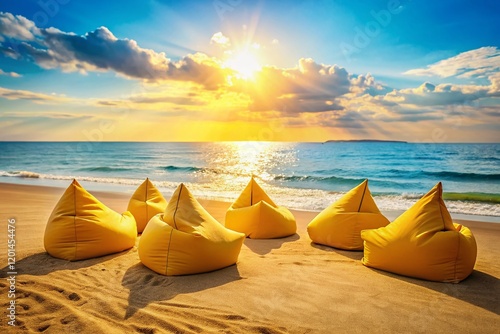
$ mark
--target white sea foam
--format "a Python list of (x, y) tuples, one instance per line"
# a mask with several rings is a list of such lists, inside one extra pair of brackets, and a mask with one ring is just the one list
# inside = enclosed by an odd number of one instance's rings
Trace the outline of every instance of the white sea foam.
[(10, 172), (0, 171), (0, 176), (8, 176), (26, 178), (40, 178), (40, 174), (38, 173), (27, 171), (20, 171)]
[(30, 178), (34, 178), (50, 180), (71, 180), (76, 179), (82, 181), (101, 183), (121, 184), (126, 185), (137, 185), (141, 183), (141, 180), (128, 179), (122, 178), (110, 178), (94, 177), (84, 176), (66, 175), (44, 174), (34, 172), (26, 171), (16, 171), (12, 172), (0, 171), (0, 176), (9, 177)]
[[(345, 193), (337, 192), (331, 192), (315, 189), (302, 189), (276, 186), (259, 181), (276, 203), (293, 209), (320, 211), (341, 197)], [(15, 183), (15, 179), (20, 178), (33, 183), (29, 179), (61, 181), (77, 179), (82, 182), (95, 183), (101, 191), (107, 185), (126, 186), (129, 191), (142, 183), (145, 179), (138, 179), (103, 177), (96, 177), (76, 175), (67, 175), (45, 174), (28, 171), (0, 171), (0, 176), (5, 177), (3, 181)], [(235, 182), (222, 184), (210, 183), (185, 183), (192, 193), (199, 198), (232, 202), (240, 193), (248, 179), (244, 177)], [(470, 201), (458, 201), (448, 200), (446, 204), (450, 212), (460, 214), (500, 217), (500, 204), (474, 202)], [(377, 204), (381, 211), (403, 211), (409, 209), (423, 194), (402, 194), (400, 195), (379, 195), (374, 197)], [(158, 181), (154, 184), (162, 191), (167, 198), (171, 195), (179, 183), (170, 181)]]
[[(343, 193), (333, 193), (316, 189), (302, 189), (278, 187), (270, 185), (265, 185), (266, 190), (271, 197), (279, 205), (285, 206), (293, 209), (304, 210), (320, 211), (327, 207), (345, 194)], [(445, 201), (450, 212), (459, 214), (500, 217), (500, 204), (494, 204), (464, 201)], [(378, 206), (381, 211), (404, 211), (410, 208), (422, 195), (417, 196), (391, 195), (382, 195), (374, 197)], [(242, 187), (234, 191), (221, 191), (214, 187), (196, 183), (194, 184), (186, 184), (196, 196), (202, 198), (232, 202), (239, 194)], [(170, 188), (161, 182), (159, 184), (165, 188)]]

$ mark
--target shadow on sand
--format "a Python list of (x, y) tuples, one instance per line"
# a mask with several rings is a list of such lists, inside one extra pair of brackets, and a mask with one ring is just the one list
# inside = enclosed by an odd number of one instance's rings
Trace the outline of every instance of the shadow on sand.
[(500, 292), (500, 280), (495, 277), (481, 271), (474, 270), (470, 276), (459, 283), (448, 283), (428, 281), (399, 275), (372, 268), (367, 268), (380, 274), (412, 284), (427, 288), (479, 307), (496, 314), (500, 314), (500, 305), (498, 301), (498, 297)]
[(282, 238), (272, 239), (254, 239), (246, 238), (244, 244), (251, 250), (255, 253), (260, 255), (264, 255), (269, 253), (274, 249), (279, 249), (284, 243), (288, 242), (292, 242), (300, 239), (300, 236), (297, 234), (295, 234), (290, 236)]
[[(428, 289), (433, 290), (492, 312), (496, 314), (500, 314), (500, 305), (498, 301), (498, 295), (500, 292), (500, 280), (497, 278), (481, 271), (474, 270), (469, 277), (457, 284), (453, 283), (448, 283), (428, 281), (410, 277), (403, 276), (396, 274), (372, 268), (366, 267), (368, 269), (385, 276), (412, 284), (424, 287)], [(349, 258), (360, 262), (363, 257), (363, 251), (348, 251), (317, 244), (311, 242), (312, 247), (328, 252), (332, 252)]]
[[(109, 261), (117, 257), (122, 256), (134, 250), (130, 249), (125, 251), (104, 256), (84, 260), (74, 261), (69, 261), (52, 257), (47, 252), (42, 252), (34, 254), (20, 260), (15, 263), (15, 269), (19, 275), (24, 274), (38, 276), (46, 275), (52, 272), (63, 270), (76, 270), (89, 267), (104, 262)], [(5, 277), (10, 270), (8, 265), (0, 271), (0, 277)]]
[(332, 252), (354, 260), (359, 261), (363, 258), (363, 251), (353, 251), (343, 250), (311, 242), (310, 245), (315, 248), (318, 249), (328, 252)]
[(165, 276), (158, 274), (146, 267), (141, 262), (127, 269), (121, 284), (130, 291), (128, 300), (128, 304), (125, 317), (127, 319), (134, 315), (137, 310), (141, 309), (152, 303), (171, 299), (180, 294), (187, 294), (201, 291), (224, 285), (237, 280), (241, 279), (236, 264), (222, 269), (207, 273), (181, 276)]

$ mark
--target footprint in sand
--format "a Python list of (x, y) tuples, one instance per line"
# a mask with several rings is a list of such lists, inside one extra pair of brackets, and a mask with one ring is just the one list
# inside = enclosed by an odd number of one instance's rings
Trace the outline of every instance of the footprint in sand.
[(21, 299), (29, 297), (32, 294), (29, 292), (19, 292), (17, 295), (17, 299)]
[(236, 315), (226, 315), (223, 317), (227, 320), (246, 320), (246, 318), (242, 316)]
[(35, 284), (35, 282), (31, 280), (27, 281), (19, 281), (19, 284), (24, 286), (25, 285), (31, 285)]
[(60, 320), (61, 324), (64, 324), (65, 325), (75, 321), (76, 319), (77, 321), (77, 317), (74, 315), (69, 315)]
[(137, 332), (145, 334), (152, 334), (154, 333), (154, 329), (149, 328), (145, 328), (137, 327), (136, 326)]
[(19, 304), (19, 305), (24, 311), (28, 311), (30, 308), (30, 306), (26, 304)]
[(77, 301), (81, 299), (81, 298), (78, 294), (73, 292), (74, 293), (69, 294), (68, 297), (69, 299), (73, 301)]
[(47, 330), (50, 326), (48, 323), (47, 325), (43, 325), (39, 327), (38, 327), (37, 331), (38, 329), (38, 332), (43, 332)]
[(36, 294), (35, 293), (34, 298), (38, 303), (43, 303), (45, 300), (46, 299), (41, 296)]

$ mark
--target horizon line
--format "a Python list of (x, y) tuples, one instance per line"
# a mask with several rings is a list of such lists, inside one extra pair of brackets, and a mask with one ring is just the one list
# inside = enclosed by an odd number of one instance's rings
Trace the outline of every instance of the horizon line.
[(117, 140), (112, 140), (108, 141), (104, 140), (100, 141), (78, 140), (0, 140), (0, 143), (96, 143), (94, 144), (103, 143), (213, 143), (246, 142), (253, 143), (257, 142), (266, 143), (321, 143), (319, 144), (328, 143), (332, 144), (335, 143), (396, 143), (409, 144), (500, 144), (500, 141), (496, 142), (476, 141), (478, 142), (439, 142), (417, 141), (390, 140), (368, 139), (336, 139), (338, 140), (314, 141), (273, 141), (251, 140), (231, 140), (209, 141), (149, 141)]

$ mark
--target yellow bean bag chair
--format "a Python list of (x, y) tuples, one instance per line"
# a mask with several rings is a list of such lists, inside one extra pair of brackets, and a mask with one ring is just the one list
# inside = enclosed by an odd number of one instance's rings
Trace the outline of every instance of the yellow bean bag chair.
[(139, 242), (138, 251), (141, 262), (146, 266), (156, 272), (163, 275), (181, 275), (207, 272), (226, 267), (236, 263), (245, 235), (226, 228), (210, 215), (192, 195), (184, 185), (180, 184), (174, 193), (168, 204), (164, 214), (158, 214), (151, 219), (143, 232)]
[(389, 220), (381, 214), (371, 195), (368, 185), (368, 180), (366, 180), (359, 185), (351, 190), (338, 200), (320, 213), (310, 222), (307, 228), (308, 233), (312, 241), (316, 243), (347, 250), (363, 250), (363, 241), (361, 238), (361, 230), (379, 228), (389, 224)]
[(466, 278), (473, 270), (476, 260), (477, 248), (475, 238), (468, 228), (458, 224), (454, 224), (442, 198), (442, 184), (438, 183), (433, 189), (393, 222), (387, 226), (374, 230), (364, 230), (361, 235), (364, 242), (364, 256), (361, 262), (367, 266), (399, 274), (433, 281), (452, 282), (456, 283)]
[(136, 220), (138, 233), (142, 233), (150, 219), (157, 214), (165, 211), (167, 203), (159, 190), (155, 187), (148, 177), (136, 190), (130, 199), (127, 210), (132, 213)]
[(44, 242), (45, 249), (51, 256), (71, 261), (93, 258), (118, 252), (134, 247), (137, 235), (136, 222), (131, 213), (127, 212), (121, 215), (107, 207), (84, 189), (77, 181), (75, 179), (66, 190), (52, 212), (45, 229)]
[(236, 231), (245, 233), (250, 238), (260, 239), (285, 237), (296, 233), (296, 222), (294, 216), (287, 208), (277, 206), (257, 183), (253, 177), (238, 198), (230, 207), (226, 213), (225, 222), (226, 227)]

